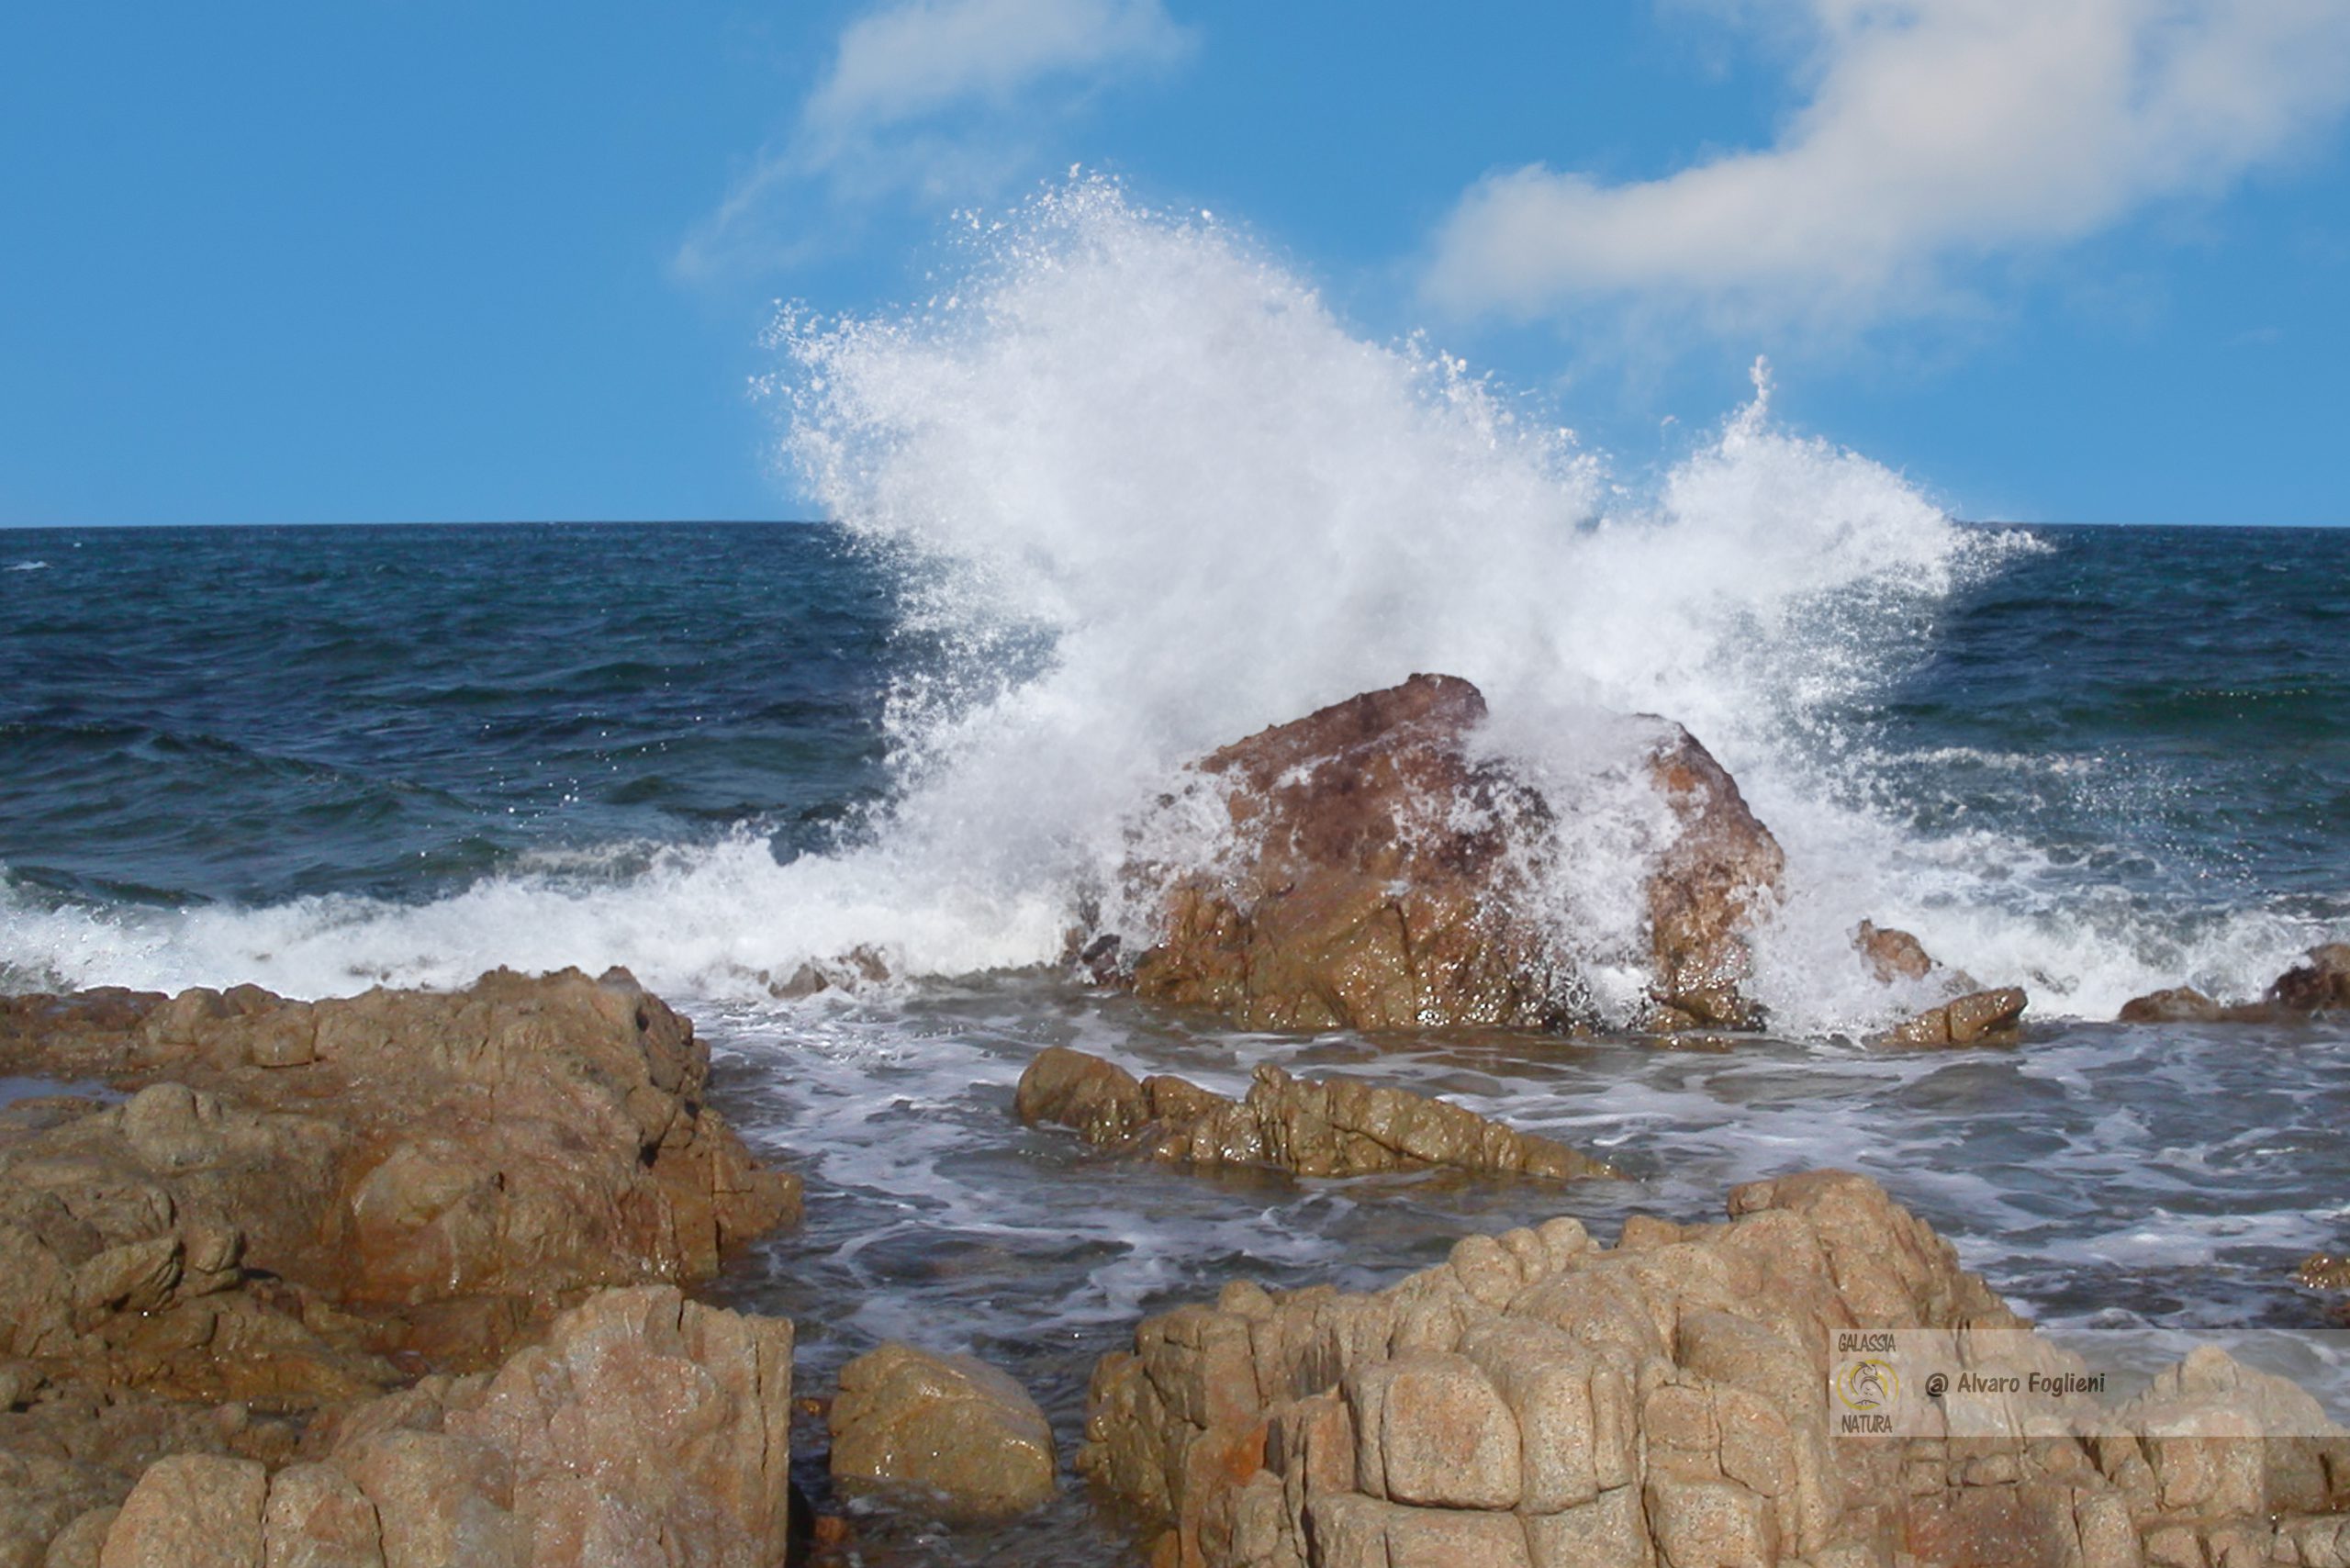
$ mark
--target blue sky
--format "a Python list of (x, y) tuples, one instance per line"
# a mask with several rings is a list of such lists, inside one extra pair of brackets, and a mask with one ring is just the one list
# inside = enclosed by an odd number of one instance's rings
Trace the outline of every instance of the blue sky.
[(0, 524), (799, 516), (808, 504), (771, 465), (773, 412), (747, 394), (777, 298), (853, 313), (922, 296), (947, 212), (1005, 206), (1075, 164), (1116, 174), (1146, 202), (1211, 208), (1312, 279), (1361, 334), (1383, 342), (1415, 330), (1553, 404), (1563, 420), (1637, 467), (1737, 404), (1756, 354), (1774, 360), (1783, 418), (1906, 470), (1962, 515), (2052, 521), (2349, 522), (2350, 10), (2336, 0), (1660, 0), (1615, 6), (1194, 3), (1191, 0), (949, 0), (640, 6), (346, 0), (329, 6), (11, 7), (0, 26)]

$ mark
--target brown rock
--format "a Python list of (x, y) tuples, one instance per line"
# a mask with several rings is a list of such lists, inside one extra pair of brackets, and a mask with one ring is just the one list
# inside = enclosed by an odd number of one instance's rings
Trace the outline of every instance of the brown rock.
[(511, 1511), (528, 1526), (532, 1568), (653, 1568), (680, 1561), (722, 1568), (767, 1568), (784, 1556), (793, 1329), (789, 1320), (745, 1316), (688, 1302), (672, 1286), (644, 1286), (602, 1292), (556, 1320), (544, 1344), (521, 1350), (486, 1382), (457, 1385), (447, 1399), (441, 1428), (452, 1440), (495, 1456), (497, 1470), (511, 1473)]
[(263, 1518), (264, 1553), (263, 1568), (386, 1568), (381, 1529), (375, 1506), (340, 1466), (323, 1462), (288, 1465), (272, 1476)]
[(1023, 1514), (1048, 1500), (1056, 1491), (1057, 1460), (1050, 1427), (1032, 1398), (1008, 1374), (968, 1356), (937, 1354), (891, 1341), (849, 1362), (841, 1372), (841, 1389), (830, 1414), (832, 1475), (843, 1491), (897, 1496), (957, 1518), (999, 1518)]
[(251, 1461), (205, 1454), (180, 1454), (161, 1461), (150, 1468), (130, 1493), (106, 1533), (99, 1557), (100, 1568), (253, 1568), (262, 1559), (262, 1523), (268, 1485), (264, 1466)]
[(1972, 993), (1917, 1015), (1883, 1035), (1878, 1043), (1894, 1045), (1942, 1046), (2007, 1043), (2028, 1004), (2028, 997), (2020, 988), (2010, 987)]
[(1204, 1165), (1240, 1163), (1272, 1165), (1304, 1176), (1331, 1177), (1443, 1166), (1491, 1175), (1614, 1176), (1614, 1169), (1545, 1137), (1522, 1134), (1447, 1102), (1350, 1080), (1302, 1081), (1270, 1064), (1259, 1064), (1246, 1099), (1236, 1102), (1175, 1077), (1159, 1075), (1139, 1082), (1115, 1065), (1066, 1047), (1047, 1047), (1023, 1074), (1014, 1102), (1024, 1121), (1071, 1126), (1095, 1145), (1144, 1150), (1159, 1159)]
[(2328, 1254), (2315, 1254), (2303, 1260), (2297, 1271), (2297, 1280), (2305, 1286), (2322, 1290), (2350, 1291), (2350, 1258)]
[(1854, 935), (1853, 945), (1867, 962), (1874, 978), (1886, 985), (1899, 980), (1922, 980), (1938, 966), (1913, 934), (1895, 928), (1881, 928), (1867, 921), (1862, 921)]
[(671, 1286), (604, 1290), (553, 1322), (544, 1344), (520, 1352), (494, 1375), (428, 1378), (411, 1389), (342, 1412), (313, 1431), (320, 1457), (265, 1476), (261, 1464), (218, 1455), (174, 1454), (148, 1468), (106, 1535), (101, 1568), (217, 1562), (229, 1568), (774, 1568), (786, 1552), (792, 1325), (689, 1304)]
[[(2002, 1553), (2018, 1540), (2077, 1554), (2087, 1517), (2102, 1531), (2163, 1522), (2152, 1473), (2120, 1509), (2076, 1513), (2073, 1486), (2042, 1479), (2054, 1473), (2106, 1484), (2076, 1441), (2007, 1452), (1953, 1480), (1939, 1447), (1833, 1438), (1825, 1397), (1837, 1329), (2020, 1327), (2017, 1320), (1933, 1233), (1862, 1178), (1824, 1170), (1738, 1189), (1728, 1225), (1650, 1226), (1641, 1245), (1596, 1249), (1574, 1222), (1461, 1242), (1449, 1261), (1376, 1294), (1237, 1292), (1145, 1321), (1131, 1351), (1105, 1357), (1095, 1372), (1080, 1470), (1174, 1530), (1181, 1560), (1214, 1568), (1260, 1562), (1391, 1564), (1401, 1541), (1428, 1542), (1429, 1560), (1652, 1568), (1658, 1563), (1887, 1563), (1907, 1541), (1922, 1568), (2043, 1561)], [(1244, 1551), (1231, 1523), (1245, 1517), (1260, 1534)], [(1261, 1465), (1225, 1463), (1253, 1441)]]
[(2309, 950), (2307, 962), (2286, 971), (2269, 987), (2265, 999), (2281, 1009), (2300, 1013), (2350, 1008), (2350, 943), (2331, 943)]
[(2226, 1012), (2219, 1002), (2190, 987), (2168, 988), (2130, 1000), (2121, 1009), (2116, 1021), (2125, 1023), (2203, 1023), (2221, 1021)]
[(1774, 839), (1748, 808), (1732, 778), (1693, 736), (1675, 723), (1650, 758), (1651, 776), (1671, 806), (1681, 830), (1648, 882), (1658, 1027), (1752, 1027), (1760, 1023), (1759, 1012), (1739, 993), (1750, 967), (1743, 934), (1775, 900), (1785, 857)]
[[(0, 1414), (0, 1565), (34, 1554), (79, 1515), (121, 1502), (169, 1452), (218, 1450), (282, 1464), (295, 1439), (284, 1421), (250, 1421), (244, 1406), (298, 1414), (369, 1397), (431, 1363), (485, 1366), (599, 1282), (708, 1277), (722, 1244), (795, 1212), (797, 1182), (761, 1170), (704, 1101), (708, 1059), (687, 1024), (621, 975), (529, 980), (500, 972), (455, 995), (379, 992), (341, 1002), (286, 1002), (252, 987), (167, 998), (117, 991), (0, 999), (0, 1072), (106, 1077), (136, 1092), (118, 1104), (55, 1096), (0, 1119), (0, 1355), (9, 1406), (46, 1384), (67, 1392), (19, 1415)], [(436, 1428), (429, 1444), (401, 1443), (375, 1468), (408, 1487), (478, 1481), (471, 1450), (448, 1448)], [(367, 1562), (353, 1513), (311, 1508), (285, 1536), (293, 1562)], [(434, 1516), (486, 1554), (502, 1551), (484, 1503), (473, 1526), (443, 1509)], [(19, 1450), (43, 1457), (11, 1485)], [(377, 1545), (396, 1559), (405, 1551), (396, 1531)]]
[[(212, 1344), (225, 1313), (243, 1351), (272, 1343), (281, 1370), (307, 1355), (325, 1371), (312, 1397), (344, 1397), (384, 1375), (364, 1361), (333, 1368), (308, 1301), (362, 1315), (341, 1347), (495, 1358), (494, 1330), (530, 1322), (555, 1300), (603, 1282), (708, 1277), (722, 1243), (791, 1216), (799, 1201), (794, 1179), (760, 1170), (704, 1100), (709, 1060), (688, 1024), (619, 972), (594, 982), (575, 972), (532, 980), (501, 971), (454, 995), (377, 991), (345, 1001), (288, 1003), (253, 988), (161, 996), (25, 997), (0, 1000), (0, 1070), (110, 1077), (138, 1090), (127, 1103), (0, 1132), (0, 1235), (21, 1262), (0, 1282), (0, 1353), (106, 1363), (117, 1376), (134, 1340), (165, 1361), (174, 1334)], [(277, 1397), (290, 1392), (246, 1356), (213, 1356), (162, 1371), (165, 1386), (206, 1397)], [(283, 1281), (276, 1296), (238, 1289), (252, 1269)], [(435, 1324), (472, 1339), (435, 1343)]]
[(1050, 1047), (1038, 1053), (1023, 1074), (1016, 1088), (1015, 1111), (1027, 1125), (1050, 1124), (1074, 1128), (1091, 1145), (1116, 1145), (1134, 1137), (1151, 1119), (1149, 1098), (1133, 1076), (1106, 1059), (1063, 1047)]
[[(1522, 866), (1553, 824), (1551, 803), (1498, 766), (1472, 761), (1467, 739), (1486, 714), (1481, 693), (1457, 678), (1416, 674), (1402, 685), (1360, 695), (1225, 747), (1195, 764), (1196, 789), (1219, 790), (1233, 830), (1231, 864), (1218, 874), (1173, 876), (1146, 864), (1128, 867), (1128, 880), (1161, 913), (1162, 938), (1133, 962), (1132, 983), (1145, 998), (1224, 1011), (1249, 1028), (1404, 1030), (1482, 1025), (1562, 1029), (1594, 1021), (1573, 968), (1529, 912)], [(1655, 976), (1652, 1027), (1743, 1025), (1754, 1015), (1737, 991), (1748, 963), (1741, 935), (1775, 890), (1781, 854), (1716, 761), (1680, 727), (1669, 725), (1642, 765), (1671, 807), (1677, 829), (1646, 890)], [(1115, 944), (1075, 944), (1104, 973), (1119, 959)]]

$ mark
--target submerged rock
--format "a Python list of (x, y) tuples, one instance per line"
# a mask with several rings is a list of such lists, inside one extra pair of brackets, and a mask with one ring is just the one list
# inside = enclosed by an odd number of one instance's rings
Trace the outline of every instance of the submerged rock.
[(1155, 1158), (1200, 1165), (1266, 1164), (1310, 1177), (1337, 1177), (1441, 1166), (1488, 1175), (1529, 1175), (1559, 1179), (1617, 1175), (1612, 1167), (1544, 1137), (1517, 1132), (1444, 1101), (1350, 1080), (1299, 1081), (1272, 1064), (1259, 1064), (1246, 1097), (1235, 1102), (1173, 1075), (1139, 1080), (1102, 1058), (1057, 1046), (1038, 1054), (1020, 1081), (1014, 1104), (1024, 1122), (1070, 1126), (1094, 1145), (1133, 1149)]
[(1971, 993), (1911, 1017), (1877, 1038), (1878, 1045), (1945, 1046), (2012, 1043), (2015, 1028), (2028, 1006), (2028, 994), (2020, 987), (2008, 987)]
[[(1532, 913), (1527, 868), (1553, 821), (1554, 803), (1496, 764), (1472, 759), (1468, 739), (1487, 711), (1476, 688), (1451, 676), (1416, 675), (1399, 686), (1366, 693), (1225, 746), (1194, 765), (1199, 779), (1220, 790), (1231, 829), (1225, 865), (1216, 873), (1173, 876), (1140, 864), (1127, 870), (1158, 909), (1162, 936), (1131, 964), (1135, 990), (1150, 1000), (1215, 1009), (1253, 1028), (1395, 1030), (1483, 1025), (1555, 1030), (1592, 1022), (1592, 1009), (1570, 958)], [(1774, 893), (1784, 858), (1728, 775), (1687, 732), (1673, 724), (1639, 764), (1670, 809), (1676, 830), (1644, 889), (1653, 981), (1651, 1027), (1744, 1026), (1756, 1016), (1738, 990), (1748, 969), (1743, 933)], [(1121, 961), (1115, 944), (1082, 944), (1098, 973)]]
[[(1216, 1300), (1147, 1318), (1134, 1345), (1096, 1366), (1080, 1468), (1159, 1525), (1153, 1559), (1222, 1568), (1264, 1563), (1382, 1568), (1400, 1562), (1522, 1564), (1528, 1568), (1704, 1564), (1986, 1565), (2341, 1561), (2309, 1553), (2350, 1503), (2350, 1450), (2314, 1442), (2243, 1443), (2044, 1435), (1899, 1440), (1836, 1435), (1829, 1417), (1839, 1329), (2019, 1330), (2021, 1321), (1926, 1226), (1863, 1177), (1822, 1170), (1735, 1189), (1727, 1225), (1629, 1221), (1616, 1249), (1598, 1249), (1573, 1218), (1458, 1243), (1449, 1261), (1371, 1295), (1316, 1288), (1280, 1294), (1236, 1282)], [(2204, 1432), (2203, 1407), (2280, 1411), (2291, 1394), (2207, 1359), (2175, 1375), (2137, 1415), (2163, 1431)], [(2024, 1339), (2021, 1366), (2063, 1366), (2053, 1346)], [(2189, 1484), (2195, 1465), (2234, 1477), (2226, 1490)]]
[(1033, 1398), (1011, 1376), (971, 1357), (931, 1352), (892, 1341), (846, 1363), (829, 1416), (832, 1476), (844, 1494), (891, 1498), (957, 1518), (989, 1519), (1014, 1517), (1049, 1501), (1056, 1490), (1058, 1461), (1050, 1426)]

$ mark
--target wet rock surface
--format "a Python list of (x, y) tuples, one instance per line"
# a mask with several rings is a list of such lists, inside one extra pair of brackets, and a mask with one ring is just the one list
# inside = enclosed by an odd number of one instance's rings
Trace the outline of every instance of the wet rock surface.
[(1900, 980), (1924, 980), (1939, 966), (1914, 935), (1899, 928), (1881, 927), (1863, 920), (1854, 934), (1853, 942), (1875, 979), (1882, 983), (1890, 984)]
[(1548, 1138), (1521, 1133), (1442, 1100), (1352, 1080), (1300, 1081), (1272, 1064), (1259, 1064), (1246, 1097), (1237, 1101), (1168, 1074), (1138, 1081), (1113, 1062), (1057, 1046), (1038, 1054), (1020, 1080), (1014, 1104), (1024, 1122), (1071, 1127), (1091, 1144), (1195, 1165), (1266, 1164), (1308, 1177), (1339, 1177), (1443, 1166), (1483, 1175), (1565, 1178), (1617, 1175), (1611, 1167)]
[(2333, 942), (2309, 949), (2302, 962), (2281, 973), (2258, 1000), (2224, 1004), (2190, 987), (2167, 988), (2128, 1001), (2119, 1012), (2119, 1023), (2214, 1023), (2272, 1024), (2350, 1009), (2350, 943)]
[[(1131, 983), (1144, 998), (1215, 1010), (1254, 1028), (1395, 1030), (1487, 1025), (1561, 1030), (1594, 1021), (1571, 958), (1532, 913), (1525, 872), (1558, 808), (1503, 767), (1473, 757), (1470, 736), (1486, 716), (1483, 695), (1458, 678), (1417, 674), (1399, 686), (1363, 694), (1219, 749), (1194, 767), (1229, 819), (1231, 854), (1217, 873), (1172, 876), (1143, 864), (1127, 870), (1158, 902), (1163, 937), (1132, 962)], [(1640, 765), (1670, 810), (1674, 831), (1644, 890), (1654, 979), (1646, 1025), (1660, 1029), (1748, 1025), (1757, 1015), (1738, 990), (1748, 968), (1742, 935), (1774, 894), (1784, 858), (1725, 770), (1680, 726), (1651, 721), (1663, 730)], [(1101, 946), (1084, 947), (1098, 973), (1112, 972), (1117, 956)]]
[(2020, 1321), (1924, 1226), (1863, 1177), (1824, 1170), (1737, 1188), (1727, 1224), (1684, 1226), (1636, 1216), (1615, 1249), (1596, 1248), (1575, 1219), (1460, 1241), (1448, 1262), (1371, 1295), (1317, 1288), (1275, 1295), (1246, 1282), (1142, 1324), (1134, 1345), (1097, 1365), (1080, 1468), (1155, 1523), (1152, 1560), (1225, 1567), (1391, 1568), (1397, 1562), (1628, 1568), (1724, 1563), (2113, 1568), (2152, 1562), (2342, 1563), (2350, 1546), (2350, 1447), (2344, 1439), (2261, 1440), (2263, 1411), (2283, 1429), (2312, 1419), (2305, 1395), (2201, 1350), (2152, 1389), (2132, 1414), (2152, 1439), (2006, 1435), (1870, 1439), (1831, 1436), (1827, 1396), (1835, 1329), (2014, 1330)]
[(1058, 1461), (1049, 1424), (1033, 1398), (1010, 1375), (970, 1356), (929, 1352), (890, 1341), (845, 1365), (829, 1415), (832, 1478), (844, 1495), (878, 1497), (954, 1519), (1000, 1519), (1029, 1511), (1052, 1497), (1057, 1488)]
[(2017, 1027), (2030, 1002), (2022, 988), (2008, 987), (1969, 993), (1909, 1018), (1877, 1038), (1880, 1045), (1927, 1047), (2010, 1044), (2017, 1038)]
[[(710, 1061), (688, 1024), (621, 973), (526, 978), (500, 971), (455, 994), (379, 991), (341, 1002), (292, 1002), (251, 987), (166, 996), (115, 991), (0, 999), (0, 1073), (110, 1082), (116, 1096), (40, 1095), (0, 1110), (0, 1565), (28, 1560), (72, 1527), (71, 1550), (104, 1533), (109, 1562), (173, 1561), (168, 1529), (202, 1495), (243, 1497), (246, 1476), (283, 1467), (321, 1412), (351, 1408), (419, 1375), (485, 1370), (601, 1287), (710, 1278), (722, 1246), (796, 1215), (797, 1180), (762, 1169), (703, 1099)], [(125, 1513), (108, 1532), (75, 1521), (118, 1505)]]

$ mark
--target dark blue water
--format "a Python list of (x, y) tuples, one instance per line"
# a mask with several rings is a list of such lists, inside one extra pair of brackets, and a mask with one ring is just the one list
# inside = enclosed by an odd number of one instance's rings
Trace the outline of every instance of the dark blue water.
[[(1584, 1046), (1248, 1036), (1083, 991), (1049, 970), (934, 961), (917, 980), (790, 1002), (768, 990), (797, 963), (866, 939), (933, 954), (1035, 951), (998, 929), (1029, 917), (1048, 938), (1064, 911), (977, 902), (908, 859), (989, 857), (998, 824), (974, 812), (901, 851), (888, 811), (914, 764), (904, 714), (958, 656), (1013, 684), (1052, 664), (1053, 650), (905, 622), (914, 577), (830, 529), (680, 525), (7, 532), (0, 551), (0, 984), (263, 982), (316, 993), (388, 980), (451, 984), (489, 964), (629, 963), (689, 1010), (720, 1052), (725, 1103), (761, 1148), (809, 1179), (809, 1225), (744, 1262), (727, 1294), (800, 1321), (807, 1386), (883, 1336), (980, 1350), (1027, 1380), (1073, 1444), (1089, 1367), (1147, 1311), (1207, 1294), (1227, 1277), (1370, 1285), (1437, 1258), (1459, 1231), (1574, 1211), (1605, 1226), (1632, 1208), (1701, 1218), (1732, 1182), (1829, 1162), (1877, 1175), (2029, 1309), (2071, 1322), (2309, 1324), (2323, 1319), (2288, 1271), (2303, 1252), (2350, 1242), (2350, 1033), (2336, 1022), (2260, 1029), (2131, 1028), (2100, 1022), (2128, 989), (2183, 978), (2248, 994), (2308, 940), (2350, 930), (2350, 532), (2049, 529), (1884, 637), (1884, 667), (1807, 716), (1781, 777), (1811, 779), (1934, 880), (1918, 902), (1932, 939), (2047, 969), (2028, 978), (2042, 1017), (2016, 1052), (1886, 1055), (1823, 1027), (1714, 1054), (1610, 1039)], [(1011, 1086), (1035, 1048), (1064, 1041), (1235, 1089), (1259, 1058), (1409, 1081), (1611, 1156), (1637, 1179), (1608, 1190), (1192, 1178), (1110, 1165), (1011, 1118)], [(946, 1544), (868, 1528), (913, 1560), (1100, 1562), (1124, 1544), (1071, 1486), (1063, 1506), (1005, 1533)], [(1046, 810), (1064, 788), (1066, 759), (1039, 751), (1019, 810)]]
[(625, 841), (690, 841), (744, 823), (789, 853), (811, 846), (882, 787), (878, 716), (888, 622), (885, 588), (831, 532), (807, 526), (515, 527), (27, 531), (1, 542), (0, 643), (0, 860), (22, 885), (79, 899), (265, 903), (327, 891), (426, 899), (534, 849)]
[[(673, 525), (17, 531), (0, 540), (0, 858), (17, 886), (54, 899), (262, 904), (330, 891), (427, 900), (536, 849), (693, 841), (746, 826), (787, 857), (819, 846), (888, 790), (881, 722), (892, 646), (890, 575), (835, 532), (814, 525)], [(2207, 903), (2278, 898), (2333, 917), (2350, 889), (2350, 531), (2041, 528), (2048, 553), (2022, 557), (1951, 602), (1928, 656), (1846, 717), (1897, 760), (1862, 787), (1924, 834), (1969, 820), (2017, 830), (2067, 863), (2104, 858), (2156, 894)], [(2008, 765), (2018, 755), (2095, 765), (2053, 776)]]

